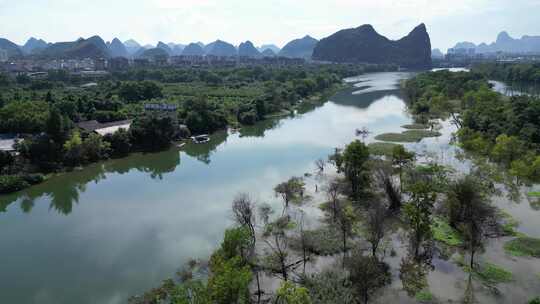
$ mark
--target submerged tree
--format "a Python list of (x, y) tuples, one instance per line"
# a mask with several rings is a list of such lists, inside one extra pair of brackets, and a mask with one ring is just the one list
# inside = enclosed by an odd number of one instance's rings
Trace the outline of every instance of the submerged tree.
[(349, 205), (342, 205), (338, 210), (337, 215), (337, 219), (336, 223), (341, 233), (342, 238), (343, 252), (343, 267), (345, 267), (345, 261), (347, 250), (347, 242), (348, 238), (352, 236), (353, 232), (353, 226), (357, 218), (353, 208)]
[(354, 199), (359, 199), (361, 192), (369, 184), (369, 171), (368, 162), (370, 154), (367, 146), (359, 140), (355, 140), (346, 147), (341, 157), (341, 169), (344, 173), (351, 187), (352, 195)]
[(385, 223), (387, 214), (386, 213), (386, 208), (383, 204), (379, 203), (372, 203), (369, 210), (368, 210), (365, 222), (365, 226), (366, 240), (371, 244), (371, 249), (372, 257), (376, 258), (378, 249), (383, 238), (385, 234)]
[(431, 240), (432, 236), (431, 223), (431, 218), (433, 206), (435, 202), (437, 194), (433, 190), (430, 184), (421, 180), (410, 186), (410, 200), (404, 207), (404, 211), (407, 222), (411, 230), (410, 239), (414, 254), (415, 257), (419, 258), (419, 249), (425, 242)]
[(297, 199), (299, 196), (302, 197), (305, 190), (305, 184), (302, 178), (296, 177), (291, 177), (288, 181), (278, 184), (274, 189), (276, 196), (281, 196), (284, 202), (286, 208), (288, 208), (289, 204), (292, 200)]
[(364, 304), (367, 304), (371, 295), (377, 290), (383, 287), (391, 282), (391, 277), (389, 265), (373, 257), (365, 256), (360, 252), (356, 252), (348, 259), (347, 264), (350, 274), (350, 279), (353, 285), (353, 287)]
[(495, 217), (495, 210), (485, 192), (482, 183), (473, 176), (469, 175), (452, 183), (449, 189), (447, 202), (450, 224), (462, 232), (466, 246), (468, 247), (471, 256), (470, 263), (471, 270), (474, 268), (474, 256), (478, 251), (483, 249), (484, 242), (490, 225)]
[(375, 175), (377, 179), (379, 186), (383, 191), (389, 204), (389, 210), (395, 212), (400, 210), (402, 205), (402, 201), (401, 192), (397, 185), (395, 185), (393, 177), (393, 168), (387, 162), (378, 162), (375, 171)]
[(398, 145), (393, 148), (392, 155), (392, 163), (396, 168), (398, 170), (400, 182), (400, 191), (403, 192), (403, 172), (405, 168), (414, 162), (415, 156), (415, 152), (409, 152), (405, 149), (403, 145)]
[(341, 191), (342, 186), (340, 181), (338, 178), (334, 178), (336, 179), (331, 180), (325, 188), (324, 190), (329, 201), (331, 212), (332, 210), (332, 218), (334, 222), (337, 220), (337, 216), (338, 210), (340, 207), (340, 198), (339, 198)]

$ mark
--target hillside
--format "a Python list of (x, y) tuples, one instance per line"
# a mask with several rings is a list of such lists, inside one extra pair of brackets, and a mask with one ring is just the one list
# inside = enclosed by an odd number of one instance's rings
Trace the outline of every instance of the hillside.
[(342, 30), (328, 37), (321, 40), (317, 45), (313, 53), (313, 59), (323, 61), (346, 63), (364, 63), (387, 64), (395, 64), (406, 67), (417, 68), (422, 68), (431, 66), (431, 47), (430, 38), (423, 23), (411, 31), (410, 34), (397, 41), (393, 41), (377, 33), (371, 25), (363, 25), (357, 28)]
[(87, 39), (81, 38), (73, 42), (63, 42), (55, 43), (50, 45), (42, 51), (37, 54), (41, 56), (49, 58), (63, 58), (67, 59), (78, 58), (78, 59), (85, 58), (110, 58), (111, 56), (109, 49), (103, 40), (98, 36), (94, 36)]
[(47, 42), (41, 39), (37, 39), (33, 37), (31, 37), (22, 47), (22, 51), (26, 54), (32, 54), (40, 51), (44, 49), (48, 46)]
[(202, 56), (204, 55), (204, 51), (202, 47), (198, 44), (196, 43), (192, 43), (188, 45), (183, 49), (182, 54), (184, 56)]
[(110, 52), (111, 57), (122, 57), (126, 58), (129, 57), (128, 51), (127, 50), (125, 46), (119, 39), (116, 38), (112, 40), (112, 41), (108, 47)]
[(0, 38), (0, 49), (6, 50), (9, 58), (15, 57), (19, 57), (23, 55), (23, 53), (19, 46), (12, 42), (6, 39), (2, 38)]
[(279, 56), (291, 58), (298, 58), (311, 59), (314, 49), (318, 42), (319, 41), (313, 38), (308, 35), (303, 38), (294, 40), (290, 42), (283, 47), (279, 53)]
[(227, 57), (232, 57), (237, 56), (237, 51), (235, 47), (231, 44), (224, 41), (218, 40), (208, 45), (204, 48), (206, 55), (220, 56)]
[(240, 44), (238, 50), (238, 55), (242, 57), (258, 58), (261, 57), (261, 53), (255, 48), (251, 41), (247, 41), (245, 42)]

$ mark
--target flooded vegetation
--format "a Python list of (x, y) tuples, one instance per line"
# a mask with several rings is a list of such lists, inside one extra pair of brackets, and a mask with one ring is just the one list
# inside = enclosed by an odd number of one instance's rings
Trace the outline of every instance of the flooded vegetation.
[[(407, 73), (375, 73), (347, 79), (350, 87), (334, 95), (327, 103), (302, 109), (288, 117), (263, 121), (235, 132), (217, 132), (204, 144), (191, 143), (159, 153), (134, 154), (126, 158), (97, 163), (83, 169), (53, 177), (41, 184), (14, 194), (0, 196), (1, 241), (4, 256), (0, 277), (3, 295), (9, 302), (70, 303), (125, 303), (129, 297), (158, 286), (163, 279), (176, 276), (175, 271), (195, 258), (216, 265), (215, 251), (225, 248), (222, 243), (226, 229), (225, 240), (246, 239), (243, 231), (237, 229), (238, 219), (231, 210), (232, 201), (240, 205), (238, 193), (248, 193), (249, 201), (266, 212), (257, 211), (258, 226), (245, 235), (256, 237), (256, 252), (265, 259), (265, 271), (242, 270), (238, 277), (239, 286), (251, 281), (250, 290), (262, 290), (262, 299), (268, 299), (276, 293), (310, 296), (315, 303), (343, 302), (353, 304), (359, 290), (372, 303), (525, 303), (540, 292), (540, 263), (537, 259), (540, 230), (538, 223), (537, 184), (519, 184), (501, 168), (472, 153), (465, 152), (456, 143), (457, 126), (450, 115), (432, 125), (414, 119), (399, 88), (401, 82), (414, 75)], [(427, 175), (439, 185), (450, 185), (457, 195), (473, 192), (460, 177), (482, 168), (486, 181), (493, 181), (486, 197), (478, 198), (479, 202), (488, 201), (502, 213), (486, 215), (482, 225), (496, 217), (501, 228), (496, 237), (472, 241), (476, 263), (470, 267), (470, 240), (455, 230), (468, 223), (465, 218), (451, 219), (446, 211), (438, 210), (432, 190), (420, 182)], [(376, 208), (369, 208), (361, 187), (344, 194), (334, 182), (337, 177), (356, 180), (353, 184), (362, 183), (364, 177), (335, 162), (327, 162), (329, 156), (346, 147), (361, 154), (384, 155), (397, 159), (394, 168), (415, 166), (415, 189), (402, 190), (406, 174), (400, 171), (385, 177), (385, 166), (376, 167), (373, 188), (388, 201), (396, 203), (387, 208), (402, 208), (402, 216), (383, 213)], [(336, 284), (345, 277), (342, 270), (349, 262), (366, 267), (348, 270), (356, 282), (371, 282), (363, 285)], [(187, 272), (195, 278), (205, 276), (202, 263), (196, 262)], [(306, 289), (281, 283), (292, 278), (303, 278)], [(425, 204), (432, 205), (433, 221), (426, 222)], [(359, 212), (352, 212), (353, 201), (363, 202)], [(337, 199), (345, 203), (341, 209), (331, 202)], [(406, 208), (399, 204), (406, 202), (418, 202)], [(237, 262), (227, 258), (220, 265)], [(380, 226), (381, 213), (387, 219)]]

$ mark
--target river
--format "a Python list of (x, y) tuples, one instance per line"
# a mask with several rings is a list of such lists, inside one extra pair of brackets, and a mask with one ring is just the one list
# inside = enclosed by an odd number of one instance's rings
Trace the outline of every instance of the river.
[[(291, 177), (315, 172), (315, 159), (325, 158), (337, 147), (342, 147), (356, 138), (355, 129), (365, 127), (371, 132), (365, 141), (372, 142), (376, 134), (399, 131), (401, 126), (412, 122), (398, 88), (399, 81), (411, 75), (407, 73), (376, 73), (348, 79), (355, 86), (338, 93), (322, 105), (290, 117), (267, 121), (231, 134), (221, 132), (214, 135), (208, 144), (187, 146), (153, 154), (135, 154), (126, 158), (98, 163), (77, 171), (52, 178), (44, 183), (15, 194), (0, 196), (0, 303), (38, 303), (42, 304), (87, 303), (125, 303), (128, 297), (155, 286), (163, 279), (173, 276), (176, 269), (193, 257), (207, 258), (222, 239), (224, 230), (231, 225), (230, 202), (240, 192), (247, 192), (258, 202), (267, 202), (276, 206), (280, 204), (272, 191), (274, 185)], [(520, 273), (516, 280), (525, 284), (518, 289), (514, 284), (504, 284), (503, 291), (522, 300), (540, 290), (540, 264), (535, 260), (511, 259), (500, 253), (500, 242), (492, 242), (499, 253), (492, 260), (516, 270), (528, 269), (527, 273)], [(453, 128), (449, 123), (443, 123), (443, 136), (408, 145), (410, 149), (466, 171), (471, 162), (456, 158), (457, 148), (449, 144)], [(440, 262), (430, 278), (438, 281), (432, 288), (432, 293), (442, 299), (460, 298), (462, 291), (457, 282), (463, 279), (464, 273), (449, 263)], [(524, 232), (540, 237), (539, 214), (523, 202), (520, 207), (509, 207), (509, 212), (519, 220), (532, 222), (525, 225)], [(391, 287), (385, 298), (403, 302), (408, 300), (399, 289), (399, 278)], [(502, 198), (498, 205), (509, 205), (508, 201)]]

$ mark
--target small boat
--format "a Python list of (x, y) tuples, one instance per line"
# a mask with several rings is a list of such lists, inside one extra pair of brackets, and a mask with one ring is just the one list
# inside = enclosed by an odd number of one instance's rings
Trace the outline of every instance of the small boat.
[(199, 144), (206, 143), (210, 141), (210, 139), (209, 135), (203, 134), (205, 135), (200, 135), (191, 137), (194, 143)]

